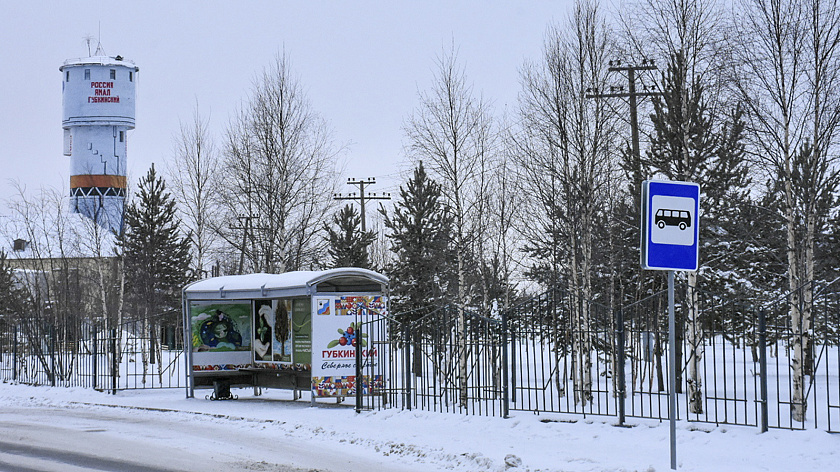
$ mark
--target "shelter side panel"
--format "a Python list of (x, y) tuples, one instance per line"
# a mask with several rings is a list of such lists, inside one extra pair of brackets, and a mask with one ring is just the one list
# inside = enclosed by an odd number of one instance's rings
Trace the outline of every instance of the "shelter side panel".
[(379, 295), (325, 295), (314, 295), (311, 312), (312, 330), (312, 395), (323, 397), (352, 396), (356, 394), (357, 383), (356, 372), (356, 349), (359, 345), (365, 374), (358, 385), (365, 395), (375, 395), (385, 383), (384, 375), (368, 373), (373, 372), (381, 372), (383, 369), (375, 369), (387, 356), (381, 347), (374, 347), (366, 331), (374, 320), (378, 320), (387, 313), (386, 297)]
[(312, 361), (312, 307), (311, 298), (294, 299), (292, 306), (292, 338), (294, 362), (300, 366), (308, 369)]

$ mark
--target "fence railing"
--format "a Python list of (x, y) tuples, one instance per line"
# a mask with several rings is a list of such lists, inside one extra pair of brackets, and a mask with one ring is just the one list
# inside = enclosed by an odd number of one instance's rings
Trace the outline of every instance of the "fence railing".
[[(563, 290), (551, 290), (500, 314), (499, 320), (470, 315), (464, 318), (456, 308), (445, 307), (390, 332), (390, 353), (394, 370), (390, 375), (390, 403), (370, 401), (367, 407), (401, 407), (441, 411), (505, 416), (509, 410), (589, 415), (615, 416), (622, 425), (630, 418), (669, 419), (667, 375), (669, 371), (667, 300), (664, 290), (615, 310), (576, 298)], [(840, 282), (821, 286), (806, 286), (769, 302), (720, 298), (682, 285), (678, 290), (675, 310), (678, 336), (677, 371), (677, 418), (695, 422), (774, 428), (801, 429), (811, 426), (837, 433), (840, 428)]]
[(6, 322), (0, 335), (0, 380), (39, 385), (92, 388), (114, 392), (125, 389), (183, 387), (185, 379), (182, 357), (183, 347), (183, 333), (179, 323), (166, 323), (159, 319), (133, 320), (114, 327), (107, 327), (102, 323), (82, 320), (57, 324), (41, 319), (29, 318), (12, 323)]

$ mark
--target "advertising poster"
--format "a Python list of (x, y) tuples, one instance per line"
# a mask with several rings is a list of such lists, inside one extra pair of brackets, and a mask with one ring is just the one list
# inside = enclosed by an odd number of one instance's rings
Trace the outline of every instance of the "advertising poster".
[(303, 299), (293, 299), (293, 306), (292, 315), (293, 359), (294, 363), (308, 370), (311, 368), (312, 356), (312, 319), (311, 299), (308, 297)]
[(292, 362), (292, 332), (291, 328), (292, 300), (290, 299), (273, 300), (275, 312), (273, 347), (273, 360), (276, 362)]
[(291, 314), (292, 300), (285, 299), (277, 300), (254, 300), (254, 361), (258, 363), (292, 363), (292, 347)]
[(276, 301), (268, 300), (256, 300), (254, 308), (254, 362), (269, 362), (273, 361), (273, 345), (276, 308)]
[[(386, 311), (385, 297), (379, 296), (369, 296), (347, 295), (349, 296), (315, 298), (312, 319), (313, 326), (312, 349), (312, 395), (323, 397), (352, 396), (356, 394), (357, 383), (356, 374), (356, 346), (360, 344), (364, 371), (370, 373), (371, 369), (378, 370), (379, 364), (385, 356), (381, 346), (373, 346), (365, 330), (370, 327), (369, 322), (379, 319)], [(359, 385), (365, 395), (375, 394), (384, 384), (382, 375), (375, 375), (372, 379), (366, 374)], [(383, 336), (382, 329), (378, 327), (378, 335)]]
[(193, 354), (193, 370), (229, 370), (248, 365), (251, 361), (252, 322), (251, 303), (223, 303), (211, 302), (207, 303), (193, 302), (190, 306), (191, 343)]

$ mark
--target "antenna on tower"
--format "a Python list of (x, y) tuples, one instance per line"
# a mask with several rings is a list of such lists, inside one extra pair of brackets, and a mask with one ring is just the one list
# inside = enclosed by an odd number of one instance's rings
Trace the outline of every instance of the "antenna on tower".
[(91, 57), (91, 43), (94, 38), (92, 35), (88, 34), (83, 38), (87, 46), (88, 52), (88, 57)]
[(107, 55), (103, 49), (101, 45), (101, 22), (102, 21), (98, 22), (98, 30), (97, 47), (95, 55), (98, 56), (103, 56)]

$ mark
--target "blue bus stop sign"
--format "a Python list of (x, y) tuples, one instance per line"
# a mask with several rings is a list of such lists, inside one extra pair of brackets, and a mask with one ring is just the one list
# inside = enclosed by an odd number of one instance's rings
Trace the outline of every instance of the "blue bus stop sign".
[(697, 271), (699, 263), (699, 201), (700, 187), (697, 183), (645, 180), (642, 187), (641, 256), (641, 264), (643, 269)]

